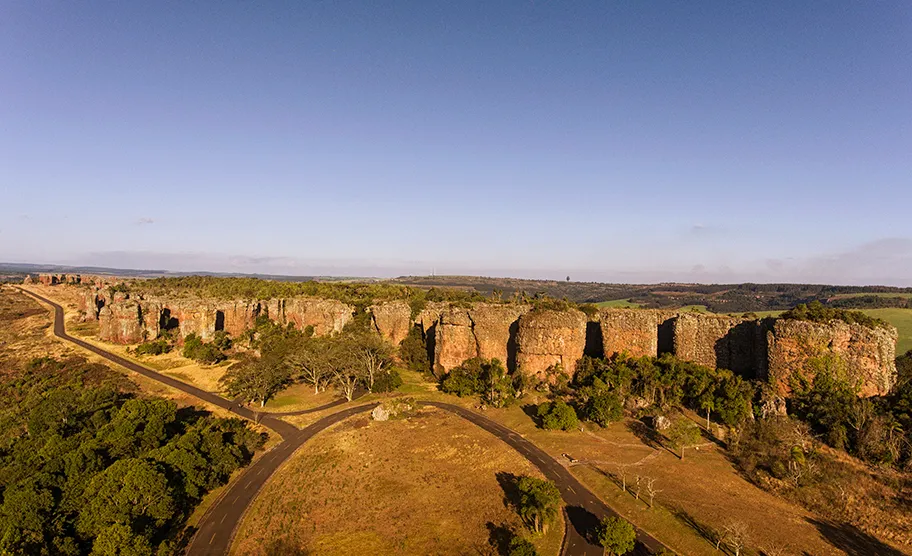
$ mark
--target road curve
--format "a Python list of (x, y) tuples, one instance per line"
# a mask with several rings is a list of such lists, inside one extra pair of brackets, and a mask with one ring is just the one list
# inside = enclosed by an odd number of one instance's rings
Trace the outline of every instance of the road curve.
[[(185, 554), (191, 555), (227, 555), (238, 525), (246, 510), (270, 476), (304, 443), (322, 430), (351, 416), (371, 410), (377, 403), (352, 407), (324, 417), (302, 430), (277, 418), (278, 414), (255, 412), (237, 403), (162, 374), (67, 334), (65, 330), (63, 308), (58, 304), (33, 292), (19, 288), (24, 293), (52, 307), (55, 313), (54, 335), (75, 344), (119, 365), (146, 377), (160, 382), (269, 428), (282, 436), (283, 441), (252, 464), (213, 504), (201, 519), (196, 532)], [(454, 413), (493, 434), (516, 450), (540, 470), (549, 479), (556, 483), (566, 504), (566, 512), (569, 522), (562, 550), (564, 556), (601, 556), (604, 550), (587, 539), (601, 517), (619, 515), (585, 487), (563, 466), (554, 458), (514, 431), (488, 418), (459, 406), (441, 402), (421, 401), (422, 405), (430, 406)], [(665, 548), (660, 542), (637, 527), (637, 544), (633, 554), (649, 554)], [(321, 407), (288, 414), (304, 414), (337, 406), (344, 402), (340, 400)]]
[[(603, 556), (604, 549), (588, 540), (598, 521), (605, 517), (619, 515), (578, 481), (569, 471), (552, 457), (534, 444), (514, 431), (482, 415), (459, 406), (441, 402), (429, 401), (421, 401), (422, 405), (433, 406), (453, 413), (484, 429), (505, 442), (541, 470), (546, 477), (557, 485), (566, 504), (566, 515), (569, 519), (563, 550), (563, 555)], [(664, 545), (647, 533), (635, 527), (637, 534), (637, 544), (633, 554), (650, 554), (663, 549)]]
[(54, 326), (54, 332), (55, 336), (75, 344), (121, 366), (148, 378), (152, 379), (191, 395), (213, 405), (220, 407), (243, 418), (262, 424), (285, 438), (296, 435), (300, 432), (296, 427), (267, 413), (261, 413), (253, 411), (237, 403), (155, 371), (119, 356), (80, 339), (68, 335), (65, 330), (64, 319), (64, 310), (60, 305), (44, 297), (24, 289), (19, 289), (24, 293), (52, 307), (55, 313)]

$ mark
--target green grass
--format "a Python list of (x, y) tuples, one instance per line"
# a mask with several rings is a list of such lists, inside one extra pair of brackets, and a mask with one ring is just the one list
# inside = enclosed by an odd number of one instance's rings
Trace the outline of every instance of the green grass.
[(872, 317), (881, 319), (896, 327), (899, 333), (896, 350), (897, 355), (903, 354), (912, 348), (912, 309), (890, 308), (883, 308), (881, 309), (863, 309), (862, 312)]
[(595, 303), (596, 306), (600, 308), (636, 308), (640, 307), (640, 304), (630, 302), (629, 299), (620, 299), (618, 300), (614, 300), (606, 301)]
[(677, 309), (677, 311), (682, 312), (690, 312), (709, 313), (707, 306), (703, 305), (687, 305)]
[(840, 294), (835, 295), (831, 298), (838, 299), (853, 298), (873, 296), (876, 297), (895, 298), (912, 299), (912, 293), (893, 293), (885, 292), (883, 293), (862, 293)]

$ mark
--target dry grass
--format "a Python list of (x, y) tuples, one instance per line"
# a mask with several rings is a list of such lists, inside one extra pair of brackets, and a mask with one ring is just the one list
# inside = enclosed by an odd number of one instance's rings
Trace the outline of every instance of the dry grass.
[[(407, 420), (373, 422), (366, 416), (354, 417), (326, 431), (307, 443), (272, 477), (252, 505), (238, 532), (231, 554), (289, 553), (300, 548), (315, 554), (489, 554), (489, 527), (503, 525), (522, 529), (516, 512), (504, 505), (503, 492), (495, 476), (499, 472), (542, 476), (529, 462), (493, 436), (451, 414), (430, 408)], [(551, 527), (547, 535), (535, 539), (541, 554), (557, 554), (563, 535), (563, 523)]]

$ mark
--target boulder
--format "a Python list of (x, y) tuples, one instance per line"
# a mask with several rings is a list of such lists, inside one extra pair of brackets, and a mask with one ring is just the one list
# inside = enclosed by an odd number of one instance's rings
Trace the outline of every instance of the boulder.
[(390, 417), (390, 412), (383, 405), (379, 405), (373, 409), (371, 413), (371, 419), (377, 421), (388, 421)]

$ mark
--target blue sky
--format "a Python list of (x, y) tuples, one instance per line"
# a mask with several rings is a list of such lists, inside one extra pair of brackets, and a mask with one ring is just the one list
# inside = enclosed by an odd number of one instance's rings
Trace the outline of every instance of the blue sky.
[(0, 4), (0, 260), (195, 270), (361, 275), (452, 273), (611, 281), (793, 281), (912, 284), (912, 4), (903, 1), (870, 3), (628, 2), (420, 2), (142, 3), (7, 2)]

